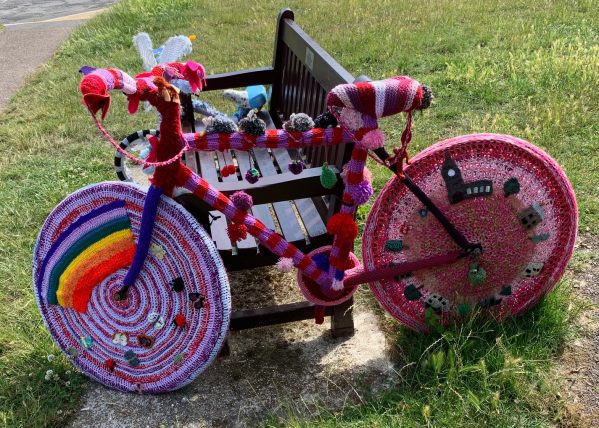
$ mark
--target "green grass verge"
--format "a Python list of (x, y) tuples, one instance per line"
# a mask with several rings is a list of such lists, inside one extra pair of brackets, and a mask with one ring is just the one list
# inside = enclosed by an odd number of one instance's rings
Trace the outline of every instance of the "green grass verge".
[[(0, 307), (0, 423), (9, 426), (59, 425), (76, 408), (84, 381), (61, 356), (49, 362), (45, 356), (57, 353), (40, 319), (31, 290), (30, 257), (37, 233), (49, 211), (67, 194), (86, 184), (114, 178), (111, 166), (112, 152), (95, 130), (79, 99), (77, 71), (81, 65), (116, 66), (134, 73), (142, 68), (130, 40), (137, 31), (148, 31), (158, 43), (175, 34), (199, 34), (192, 57), (204, 64), (210, 73), (267, 65), (271, 62), (274, 19), (279, 9), (287, 5), (295, 10), (298, 22), (353, 74), (366, 74), (375, 79), (397, 74), (409, 74), (432, 86), (437, 97), (432, 108), (416, 117), (412, 153), (448, 136), (481, 131), (509, 133), (529, 139), (545, 149), (563, 165), (574, 185), (580, 205), (581, 230), (599, 234), (598, 106), (599, 64), (599, 16), (591, 0), (533, 2), (522, 0), (473, 2), (469, 1), (369, 2), (356, 0), (335, 4), (329, 1), (265, 1), (253, 4), (239, 0), (229, 2), (134, 0), (122, 2), (76, 31), (51, 61), (18, 92), (0, 118)], [(457, 389), (465, 403), (463, 412), (445, 416), (466, 422), (483, 413), (492, 421), (512, 418), (509, 399), (524, 400), (521, 416), (543, 425), (553, 418), (540, 376), (553, 354), (545, 353), (537, 363), (525, 353), (547, 334), (557, 338), (555, 344), (564, 342), (567, 321), (553, 322), (566, 304), (568, 291), (564, 287), (536, 311), (490, 334), (477, 327), (475, 336), (480, 336), (476, 350), (464, 350), (464, 334), (454, 331), (423, 354), (417, 354), (437, 339), (400, 332), (398, 346), (413, 354), (405, 360), (420, 361), (422, 373), (434, 373), (422, 365), (430, 356), (443, 350), (445, 362), (432, 379), (454, 376), (478, 398), (479, 413), (465, 389)], [(378, 406), (372, 404), (340, 416), (331, 415), (327, 423), (371, 424), (387, 421), (384, 410), (396, 406), (396, 413), (402, 409), (401, 397), (408, 397), (415, 424), (427, 415), (430, 424), (442, 425), (443, 400), (459, 400), (426, 376), (414, 375)], [(482, 366), (475, 370), (483, 351), (496, 356), (485, 362), (487, 371), (500, 372), (502, 348), (494, 344), (494, 336), (501, 337), (506, 353), (522, 360), (528, 369), (517, 377), (522, 389), (495, 384), (478, 397)], [(106, 125), (118, 137), (155, 122), (151, 113), (127, 117), (123, 97), (116, 95)], [(382, 122), (390, 141), (398, 140), (403, 118), (394, 118)], [(377, 169), (375, 179), (378, 189), (388, 177), (385, 172)], [(45, 382), (44, 375), (51, 368), (59, 379)], [(492, 402), (511, 413), (493, 411)], [(496, 401), (487, 391), (499, 392)], [(215, 102), (217, 93), (205, 97)], [(525, 387), (535, 386), (535, 395)], [(359, 213), (364, 218), (367, 207)]]
[(475, 316), (463, 325), (450, 327), (442, 333), (423, 335), (402, 328), (398, 331), (395, 323), (386, 316), (387, 328), (395, 339), (396, 384), (377, 396), (366, 396), (362, 405), (355, 407), (348, 407), (336, 413), (324, 409), (308, 422), (291, 416), (284, 426), (303, 427), (473, 427), (540, 427), (552, 425), (567, 425), (573, 420), (559, 401), (557, 385), (548, 373), (552, 365), (552, 359), (561, 353), (567, 339), (575, 333), (571, 323), (582, 306), (571, 304), (570, 285), (563, 281), (544, 302), (532, 311), (500, 324)]

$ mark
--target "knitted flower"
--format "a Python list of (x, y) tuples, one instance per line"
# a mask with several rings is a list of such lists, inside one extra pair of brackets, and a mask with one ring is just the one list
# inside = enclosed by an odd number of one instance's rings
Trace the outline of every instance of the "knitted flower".
[(385, 142), (385, 137), (383, 132), (379, 129), (373, 129), (365, 134), (361, 140), (359, 141), (359, 145), (365, 149), (370, 150), (374, 150), (378, 148), (383, 147)]
[(277, 261), (276, 266), (277, 269), (282, 272), (290, 272), (293, 268), (294, 267), (293, 260), (290, 258), (282, 257)]
[(361, 205), (367, 202), (370, 198), (374, 192), (373, 188), (371, 184), (368, 180), (362, 180), (358, 185), (347, 186), (347, 191), (352, 197), (356, 205)]
[(363, 122), (361, 113), (353, 109), (343, 108), (340, 113), (339, 118), (343, 125), (351, 130), (355, 131), (364, 126), (364, 122)]
[(235, 207), (241, 210), (246, 211), (251, 208), (253, 204), (253, 200), (250, 195), (243, 191), (237, 191), (230, 196), (230, 198)]

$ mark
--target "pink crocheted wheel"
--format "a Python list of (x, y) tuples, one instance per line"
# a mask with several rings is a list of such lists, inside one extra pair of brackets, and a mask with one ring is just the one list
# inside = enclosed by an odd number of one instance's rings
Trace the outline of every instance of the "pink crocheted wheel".
[[(573, 190), (567, 178), (556, 162), (540, 149), (523, 140), (507, 135), (475, 134), (454, 138), (437, 143), (416, 156), (405, 169), (410, 178), (420, 187), (470, 241), (482, 243), (483, 253), (477, 259), (466, 257), (451, 264), (369, 284), (379, 303), (396, 318), (414, 330), (427, 331), (431, 314), (443, 323), (463, 316), (475, 309), (481, 308), (499, 319), (524, 311), (534, 306), (560, 279), (572, 254), (577, 231), (577, 207)], [(363, 239), (363, 261), (367, 270), (454, 251), (459, 249), (437, 220), (407, 188), (398, 177), (393, 177), (385, 186), (376, 200), (366, 222)]]
[[(101, 258), (114, 256), (113, 246), (105, 245), (108, 251), (97, 250), (116, 235), (125, 235), (137, 243), (146, 192), (141, 187), (127, 183), (107, 182), (82, 188), (66, 198), (50, 213), (41, 230), (33, 255), (34, 293), (43, 319), (55, 343), (83, 373), (110, 387), (126, 391), (153, 393), (165, 392), (180, 388), (193, 380), (216, 358), (228, 331), (231, 303), (229, 285), (225, 269), (211, 238), (185, 210), (171, 199), (163, 196), (159, 204), (149, 253), (138, 278), (123, 302), (114, 297), (122, 286), (128, 263), (88, 284), (88, 295), (80, 281), (68, 281), (86, 269), (92, 275), (102, 267)], [(85, 305), (78, 308), (70, 303), (86, 295)], [(86, 261), (71, 269), (78, 259)], [(111, 262), (118, 263), (118, 255)]]
[[(325, 293), (318, 284), (311, 279), (302, 274), (301, 270), (297, 270), (297, 279), (300, 290), (307, 300), (317, 305), (330, 306), (337, 305), (349, 299), (354, 293), (359, 285), (351, 287), (346, 287), (339, 291), (331, 289)], [(307, 255), (312, 258), (320, 254), (326, 254), (328, 259), (332, 246), (323, 246), (312, 251)], [(359, 259), (350, 251), (347, 270), (360, 266)], [(328, 260), (323, 266), (318, 266), (322, 268), (328, 268)]]

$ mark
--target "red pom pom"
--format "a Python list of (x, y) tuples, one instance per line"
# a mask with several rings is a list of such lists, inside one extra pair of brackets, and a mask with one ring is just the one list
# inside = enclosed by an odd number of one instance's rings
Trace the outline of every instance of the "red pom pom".
[(343, 241), (347, 241), (351, 242), (357, 237), (358, 233), (358, 228), (356, 223), (351, 215), (341, 213), (337, 213), (332, 216), (329, 220), (327, 224), (327, 232), (332, 235), (337, 235), (337, 237)]
[(228, 227), (227, 231), (230, 239), (233, 243), (246, 239), (248, 231), (247, 227), (243, 224), (231, 223)]
[(182, 314), (178, 314), (175, 316), (174, 323), (177, 327), (181, 327), (181, 328), (185, 327), (186, 323), (186, 319), (184, 315)]
[(232, 175), (236, 173), (236, 167), (233, 165), (225, 165), (221, 170), (221, 175), (224, 177), (228, 177), (226, 176)]

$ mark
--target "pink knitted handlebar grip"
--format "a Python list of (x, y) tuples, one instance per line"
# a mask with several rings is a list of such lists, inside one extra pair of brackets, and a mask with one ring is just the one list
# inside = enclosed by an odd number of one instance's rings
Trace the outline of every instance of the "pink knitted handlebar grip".
[(384, 80), (338, 85), (330, 91), (327, 97), (327, 104), (328, 108), (334, 107), (351, 109), (375, 118), (379, 118), (396, 114), (402, 112), (408, 112), (422, 107), (424, 96), (423, 86), (417, 81), (407, 76), (398, 76)]

